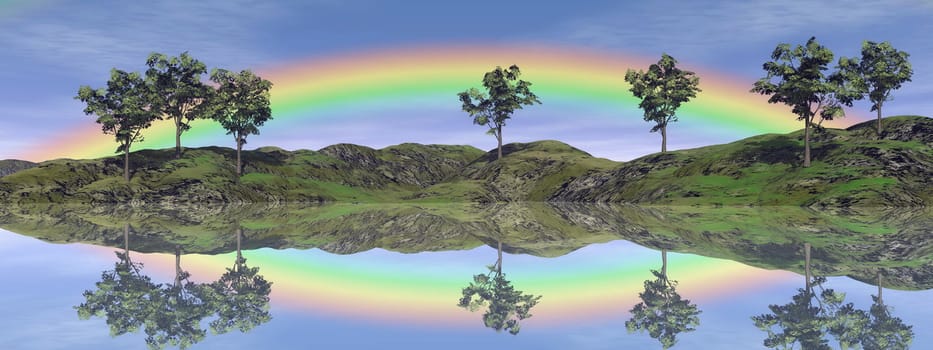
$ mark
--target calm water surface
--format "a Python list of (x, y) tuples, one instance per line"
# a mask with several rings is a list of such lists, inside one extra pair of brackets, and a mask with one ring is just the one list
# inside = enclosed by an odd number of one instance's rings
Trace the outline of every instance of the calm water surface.
[[(933, 337), (926, 327), (933, 317), (933, 292), (930, 288), (930, 217), (925, 211), (906, 216), (854, 213), (835, 215), (793, 210), (777, 213), (683, 209), (544, 207), (480, 208), (240, 208), (168, 210), (113, 209), (8, 208), (0, 220), (0, 265), (6, 281), (0, 285), (0, 349), (133, 349), (151, 347), (207, 349), (260, 348), (472, 348), (607, 349), (613, 348), (752, 349), (787, 343), (797, 348), (822, 344), (835, 349), (845, 343), (892, 348), (908, 342), (913, 349), (933, 349)], [(809, 290), (806, 261), (808, 245), (811, 258)], [(879, 233), (860, 237), (867, 229)]]

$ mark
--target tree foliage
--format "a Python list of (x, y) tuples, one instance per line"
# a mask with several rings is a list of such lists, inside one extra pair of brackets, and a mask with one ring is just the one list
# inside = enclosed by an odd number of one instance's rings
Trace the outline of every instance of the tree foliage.
[(627, 70), (625, 77), (625, 81), (632, 85), (630, 89), (635, 97), (641, 99), (639, 106), (644, 112), (644, 120), (655, 123), (650, 132), (662, 131), (662, 152), (666, 152), (667, 135), (666, 130), (668, 124), (678, 120), (676, 112), (680, 105), (695, 97), (702, 90), (698, 87), (699, 79), (694, 72), (682, 70), (676, 67), (677, 61), (672, 57), (663, 53), (661, 59), (655, 64), (650, 65), (647, 71), (635, 71), (631, 69)]
[(462, 110), (468, 113), (473, 119), (474, 124), (488, 126), (488, 133), (496, 137), (498, 144), (498, 159), (502, 159), (502, 129), (515, 110), (522, 109), (524, 105), (542, 104), (535, 94), (530, 91), (531, 83), (520, 79), (521, 72), (517, 65), (512, 65), (507, 69), (503, 69), (499, 66), (484, 75), (483, 82), (486, 92), (481, 91), (475, 88), (471, 88), (458, 94), (462, 105)]
[(868, 320), (865, 330), (860, 335), (860, 340), (862, 347), (866, 350), (873, 350), (892, 349), (896, 350), (908, 348), (912, 341), (914, 334), (911, 326), (906, 324), (898, 317), (892, 315), (890, 307), (885, 305), (880, 297), (872, 295), (873, 303), (866, 316)]
[(236, 171), (238, 175), (242, 173), (241, 151), (248, 135), (259, 134), (259, 127), (272, 118), (270, 104), (270, 90), (272, 86), (271, 82), (255, 75), (251, 71), (246, 70), (236, 73), (221, 69), (214, 69), (211, 73), (211, 80), (217, 84), (217, 89), (213, 94), (207, 115), (219, 123), (226, 130), (228, 135), (233, 135), (237, 149), (237, 166)]
[(129, 153), (132, 143), (143, 140), (142, 130), (148, 128), (159, 115), (152, 103), (153, 90), (138, 73), (131, 73), (113, 68), (106, 88), (94, 89), (88, 86), (80, 86), (76, 98), (86, 104), (84, 114), (97, 116), (96, 122), (100, 124), (103, 132), (114, 136), (119, 145), (114, 153), (124, 152), (124, 178), (129, 181)]
[(766, 76), (755, 82), (751, 92), (770, 96), (768, 103), (782, 103), (791, 107), (798, 120), (803, 120), (805, 124), (805, 144), (804, 167), (810, 167), (810, 138), (811, 128), (820, 128), (822, 121), (844, 116), (842, 104), (850, 105), (852, 91), (846, 88), (845, 81), (834, 80), (824, 73), (833, 58), (833, 53), (827, 48), (819, 44), (813, 36), (803, 45), (791, 46), (785, 43), (779, 44), (770, 56), (772, 60), (763, 64)]
[(831, 349), (828, 336), (835, 338), (843, 349), (861, 343), (868, 321), (865, 311), (855, 309), (853, 303), (845, 303), (845, 294), (836, 292), (832, 289), (824, 289), (822, 285), (827, 280), (823, 277), (814, 277), (810, 288), (800, 288), (792, 298), (792, 302), (784, 305), (769, 305), (771, 313), (751, 317), (754, 324), (769, 335), (762, 343), (769, 348), (787, 348), (799, 343), (803, 349)]
[(177, 346), (183, 350), (203, 340), (207, 332), (199, 326), (202, 320), (212, 314), (210, 301), (207, 297), (207, 292), (204, 285), (189, 281), (190, 274), (185, 271), (179, 271), (175, 283), (162, 285), (152, 299), (154, 311), (146, 319), (145, 325), (146, 341), (151, 349), (161, 349), (168, 345)]
[(76, 307), (79, 317), (84, 320), (88, 319), (92, 316), (105, 318), (110, 328), (111, 337), (138, 331), (152, 313), (152, 305), (153, 295), (157, 293), (158, 285), (154, 284), (149, 277), (141, 274), (142, 264), (131, 261), (128, 254), (124, 252), (115, 252), (118, 258), (113, 270), (107, 270), (102, 273), (100, 282), (96, 282), (97, 289), (83, 292), (85, 302)]
[(219, 334), (225, 333), (234, 328), (238, 329), (242, 332), (246, 332), (270, 320), (269, 305), (271, 289), (271, 282), (266, 281), (264, 277), (258, 273), (259, 267), (249, 267), (240, 252), (239, 241), (242, 232), (238, 231), (238, 238), (237, 257), (233, 267), (227, 269), (220, 279), (209, 286), (212, 293), (212, 303), (215, 307), (218, 318), (209, 324), (213, 332)]
[(486, 305), (486, 310), (483, 316), (485, 326), (500, 331), (505, 330), (514, 335), (520, 333), (520, 321), (531, 317), (530, 311), (537, 303), (541, 297), (515, 290), (510, 281), (493, 265), (488, 266), (490, 273), (474, 275), (472, 282), (462, 290), (462, 297), (457, 306), (475, 311)]
[(896, 49), (887, 41), (879, 43), (871, 41), (863, 41), (860, 58), (851, 58), (841, 57), (839, 61), (839, 71), (834, 78), (838, 80), (850, 82), (852, 88), (856, 94), (847, 97), (851, 99), (863, 99), (867, 96), (872, 104), (871, 111), (877, 112), (877, 132), (880, 136), (882, 128), (881, 121), (882, 114), (881, 109), (884, 103), (892, 98), (891, 93), (895, 90), (900, 88), (903, 83), (911, 81), (912, 67), (908, 60), (909, 54)]
[[(113, 270), (103, 271), (101, 281), (96, 283), (97, 290), (84, 292), (85, 302), (75, 307), (81, 319), (88, 319), (93, 316), (105, 318), (113, 336), (136, 332), (142, 328), (146, 336), (145, 341), (150, 349), (162, 349), (168, 346), (187, 348), (203, 340), (208, 332), (200, 326), (203, 320), (215, 317), (209, 324), (214, 334), (226, 333), (234, 328), (246, 332), (271, 319), (269, 312), (269, 296), (272, 284), (258, 274), (258, 267), (248, 267), (238, 249), (238, 256), (234, 267), (223, 274), (219, 280), (211, 283), (197, 283), (189, 280), (190, 274), (177, 265), (175, 279), (173, 283), (156, 284), (140, 272), (143, 265), (131, 262), (127, 252), (117, 252), (118, 260)], [(180, 265), (180, 256), (176, 255), (176, 262)]]
[(644, 285), (645, 289), (639, 296), (643, 302), (635, 305), (631, 311), (632, 318), (625, 322), (627, 330), (631, 333), (638, 331), (647, 331), (651, 337), (657, 339), (665, 350), (676, 344), (676, 337), (679, 333), (695, 331), (695, 327), (699, 325), (700, 321), (698, 316), (701, 312), (695, 304), (691, 304), (689, 300), (683, 299), (676, 289), (677, 281), (669, 280), (665, 274), (656, 270), (650, 270), (657, 279), (651, 280), (645, 280)]
[(206, 101), (211, 88), (201, 81), (201, 76), (207, 72), (206, 65), (190, 56), (187, 52), (183, 52), (177, 57), (169, 57), (163, 54), (151, 53), (146, 62), (148, 68), (146, 72), (146, 78), (153, 87), (155, 92), (155, 103), (162, 114), (173, 121), (176, 129), (176, 157), (180, 157), (181, 151), (181, 135), (191, 128), (190, 122), (203, 117), (203, 109), (196, 108)]

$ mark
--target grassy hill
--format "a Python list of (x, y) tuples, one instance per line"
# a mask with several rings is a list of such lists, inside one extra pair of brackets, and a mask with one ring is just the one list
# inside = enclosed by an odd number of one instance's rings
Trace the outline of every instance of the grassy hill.
[(32, 167), (36, 166), (36, 164), (31, 162), (19, 160), (8, 159), (6, 160), (0, 160), (0, 177), (6, 176), (22, 170), (28, 169)]
[(188, 148), (181, 159), (173, 159), (173, 150), (144, 150), (131, 153), (132, 179), (128, 184), (122, 178), (122, 158), (117, 156), (92, 160), (53, 160), (0, 178), (0, 200), (18, 203), (54, 202), (59, 203), (180, 203), (199, 202), (248, 203), (271, 202), (493, 202), (528, 201), (581, 202), (625, 202), (652, 205), (779, 205), (832, 207), (867, 206), (933, 206), (933, 118), (904, 116), (885, 119), (885, 132), (878, 138), (869, 122), (842, 129), (829, 129), (813, 137), (811, 168), (802, 168), (803, 132), (761, 135), (722, 145), (653, 154), (623, 163), (597, 158), (566, 144), (554, 140), (504, 145), (504, 159), (496, 160), (495, 151), (484, 152), (469, 146), (403, 144), (378, 150), (353, 144), (336, 144), (317, 151), (304, 150), (290, 151), (269, 147), (244, 152), (245, 176), (234, 177), (234, 151), (223, 147)]
[(123, 226), (130, 225), (129, 249), (142, 252), (172, 252), (179, 246), (185, 253), (218, 254), (234, 251), (236, 228), (244, 230), (244, 248), (307, 249), (316, 248), (338, 254), (351, 254), (377, 248), (406, 253), (469, 249), (484, 245), (495, 247), (500, 240), (506, 252), (547, 257), (561, 256), (591, 244), (624, 239), (646, 247), (732, 260), (759, 267), (803, 272), (802, 244), (812, 244), (813, 267), (817, 274), (835, 276), (844, 275), (873, 284), (877, 273), (883, 273), (886, 287), (905, 289), (933, 289), (933, 242), (929, 238), (929, 229), (933, 224), (933, 213), (927, 208), (874, 208), (831, 211), (796, 207), (653, 207), (600, 203), (523, 203), (457, 204), (340, 204), (317, 206), (286, 204), (173, 206), (41, 205), (13, 205), (0, 207), (0, 228), (52, 242), (79, 242), (123, 248)]
[(920, 206), (933, 204), (933, 119), (922, 117), (885, 118), (885, 132), (879, 139), (871, 130), (871, 121), (844, 129), (827, 129), (825, 133), (815, 135), (812, 146), (812, 166), (807, 168), (802, 167), (803, 132), (761, 135), (726, 144), (650, 155), (633, 160), (611, 170), (575, 178), (547, 199), (557, 201), (585, 201), (628, 202), (658, 205), (781, 205), (806, 206)]

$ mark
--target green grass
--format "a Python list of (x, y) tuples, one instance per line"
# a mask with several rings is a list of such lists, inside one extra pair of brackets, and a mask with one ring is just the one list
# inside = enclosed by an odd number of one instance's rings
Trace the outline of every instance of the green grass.
[[(714, 206), (780, 205), (825, 207), (868, 206), (907, 206), (930, 205), (933, 200), (930, 165), (933, 161), (933, 140), (923, 130), (933, 130), (931, 118), (906, 116), (885, 118), (885, 132), (880, 139), (874, 132), (872, 121), (843, 130), (831, 129), (814, 136), (812, 167), (801, 167), (802, 132), (760, 135), (726, 144), (653, 154), (623, 163), (596, 158), (567, 144), (552, 140), (504, 145), (504, 158), (497, 161), (495, 149), (487, 153), (470, 146), (425, 145), (406, 143), (377, 150), (363, 146), (345, 144), (330, 146), (318, 151), (302, 150), (291, 152), (271, 146), (243, 153), (245, 175), (238, 179), (234, 174), (235, 151), (222, 147), (186, 148), (180, 160), (174, 158), (174, 149), (136, 151), (131, 154), (133, 174), (130, 184), (122, 183), (122, 157), (116, 156), (92, 160), (55, 160), (0, 178), (0, 200), (22, 203), (48, 202), (115, 203), (177, 202), (388, 202), (411, 201), (420, 203), (538, 201), (603, 201), (661, 205)], [(899, 173), (884, 166), (895, 163), (907, 170)], [(572, 186), (579, 183), (595, 184), (587, 186)]]
[[(560, 256), (589, 245), (623, 239), (651, 248), (728, 259), (763, 268), (802, 271), (802, 243), (813, 244), (815, 264), (820, 274), (869, 277), (879, 268), (895, 268), (922, 274), (922, 268), (933, 262), (933, 253), (927, 241), (933, 213), (926, 209), (912, 211), (880, 208), (853, 209), (838, 213), (797, 207), (695, 206), (652, 206), (564, 203), (493, 203), (485, 205), (404, 202), (397, 204), (359, 204), (341, 203), (325, 206), (282, 204), (211, 206), (162, 206), (140, 207), (96, 205), (12, 205), (0, 207), (0, 225), (3, 229), (53, 242), (80, 242), (121, 247), (124, 223), (132, 226), (131, 249), (142, 252), (173, 252), (176, 245), (182, 245), (185, 253), (223, 254), (233, 250), (235, 228), (241, 227), (246, 235), (246, 250), (263, 247), (304, 249), (321, 248), (337, 253), (346, 254), (378, 248), (407, 253), (429, 251), (469, 249), (501, 240), (509, 252), (548, 257)], [(929, 279), (919, 275), (912, 283), (886, 286), (907, 289), (930, 288)], [(891, 248), (891, 241), (904, 243), (899, 248)]]

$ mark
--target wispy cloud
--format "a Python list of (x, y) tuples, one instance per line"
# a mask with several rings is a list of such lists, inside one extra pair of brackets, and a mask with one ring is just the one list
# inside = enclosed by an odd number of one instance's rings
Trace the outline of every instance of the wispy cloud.
[(154, 50), (174, 55), (182, 51), (190, 51), (197, 57), (206, 61), (233, 61), (237, 64), (252, 64), (267, 58), (252, 45), (262, 40), (260, 27), (283, 12), (270, 2), (244, 0), (189, 2), (158, 0), (144, 3), (115, 2), (93, 6), (86, 4), (65, 4), (45, 13), (18, 20), (7, 21), (0, 25), (0, 40), (8, 49), (7, 54), (20, 56), (24, 59), (47, 63), (65, 68), (98, 71), (115, 66), (137, 67), (142, 65), (147, 55)]
[[(558, 30), (565, 41), (609, 48), (632, 50), (658, 51), (672, 48), (695, 56), (712, 55), (725, 48), (733, 48), (749, 42), (771, 39), (792, 33), (830, 28), (838, 30), (847, 26), (868, 26), (899, 14), (908, 13), (917, 7), (915, 1), (898, 0), (887, 2), (868, 2), (853, 0), (839, 0), (816, 2), (801, 0), (780, 1), (754, 0), (739, 2), (718, 1), (699, 1), (691, 2), (659, 1), (645, 2), (608, 10), (598, 14), (568, 20), (559, 26)], [(916, 11), (931, 11), (927, 6)]]

